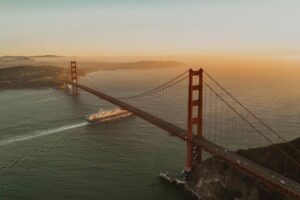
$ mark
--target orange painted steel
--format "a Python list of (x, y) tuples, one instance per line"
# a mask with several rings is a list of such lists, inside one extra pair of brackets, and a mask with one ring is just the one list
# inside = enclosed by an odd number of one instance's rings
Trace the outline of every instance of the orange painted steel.
[[(203, 135), (203, 70), (193, 71), (191, 68), (189, 71), (189, 75), (188, 98), (188, 104), (187, 125), (186, 148), (186, 158), (185, 171), (188, 173), (199, 163), (202, 161), (202, 147), (200, 146), (193, 145), (193, 141), (194, 133), (193, 134), (194, 125), (196, 125), (196, 135), (201, 138)], [(197, 91), (197, 97), (198, 98), (194, 99), (194, 92)], [(198, 82), (196, 86), (194, 83), (195, 77)], [(194, 111), (194, 107), (197, 107), (197, 111), (195, 115)]]
[[(286, 195), (295, 200), (300, 200), (300, 184), (290, 179), (286, 178), (279, 174), (266, 168), (247, 159), (241, 156), (234, 152), (228, 150), (209, 141), (202, 137), (195, 135), (192, 140), (192, 144), (196, 146), (200, 146), (208, 153), (213, 156), (223, 160), (227, 163), (243, 173), (249, 176), (254, 178), (264, 185), (276, 190)], [(175, 125), (157, 117), (135, 107), (120, 100), (101, 92), (95, 90), (80, 84), (78, 84), (78, 88), (79, 88), (97, 96), (111, 103), (127, 110), (131, 112), (135, 115), (151, 123), (164, 130), (172, 136), (175, 136), (183, 140), (187, 140), (187, 130), (181, 128)]]
[[(263, 184), (284, 194), (295, 200), (300, 200), (300, 184), (262, 166), (247, 159), (239, 155), (235, 152), (230, 151), (207, 140), (202, 136), (203, 132), (203, 70), (201, 69), (197, 71), (190, 70), (189, 82), (188, 113), (188, 123), (187, 130), (181, 128), (175, 125), (155, 116), (113, 97), (85, 86), (77, 83), (77, 79), (76, 62), (71, 62), (71, 74), (72, 80), (67, 82), (73, 85), (77, 94), (79, 88), (97, 96), (131, 112), (137, 116), (151, 123), (164, 130), (172, 136), (175, 136), (186, 141), (187, 147), (187, 157), (185, 169), (189, 173), (197, 162), (201, 161), (202, 152), (203, 150), (212, 156), (223, 160), (230, 165), (245, 174), (256, 179)], [(199, 82), (198, 86), (193, 84), (194, 77), (199, 77)], [(193, 99), (193, 91), (198, 91), (198, 96), (196, 100)], [(197, 117), (194, 117), (193, 112), (196, 105), (197, 107)], [(197, 130), (195, 136), (193, 133), (193, 126), (197, 125)], [(72, 65), (75, 70), (75, 74), (73, 69), (72, 71)]]
[(76, 61), (71, 61), (70, 63), (71, 69), (70, 67), (71, 73), (71, 78), (72, 90), (72, 94), (74, 95), (78, 95), (78, 81), (77, 70), (77, 66)]

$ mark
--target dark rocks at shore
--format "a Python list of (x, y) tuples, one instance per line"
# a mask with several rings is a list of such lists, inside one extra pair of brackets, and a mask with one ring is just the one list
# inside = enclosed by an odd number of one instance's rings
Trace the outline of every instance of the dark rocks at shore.
[(227, 200), (286, 200), (288, 199), (278, 192), (272, 191), (259, 183), (255, 180), (250, 178), (234, 168), (233, 168), (224, 162), (211, 158), (209, 158), (196, 167), (190, 175), (188, 179), (188, 183), (192, 190), (202, 196), (206, 199)]
[[(290, 199), (278, 192), (266, 187), (256, 180), (246, 175), (232, 167), (223, 161), (212, 158), (208, 158), (195, 168), (188, 177), (188, 184), (192, 189), (195, 192), (208, 199), (237, 200), (285, 200)], [(276, 153), (274, 146), (268, 146), (266, 147), (238, 151), (237, 153), (257, 162), (264, 166), (269, 167), (273, 170), (298, 182), (299, 182), (299, 169), (291, 164), (287, 171), (284, 167), (286, 165), (285, 160), (280, 154)], [(297, 152), (293, 151), (288, 144), (285, 143), (281, 144), (277, 144), (288, 152), (294, 159), (299, 160), (299, 156), (297, 156)], [(300, 138), (289, 142), (297, 148), (300, 148)], [(281, 162), (277, 162), (281, 160)]]

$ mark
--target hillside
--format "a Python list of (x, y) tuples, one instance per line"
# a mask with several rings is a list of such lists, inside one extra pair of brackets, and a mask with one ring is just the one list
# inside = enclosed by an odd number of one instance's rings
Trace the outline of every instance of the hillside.
[(32, 88), (55, 87), (57, 87), (59, 83), (58, 80), (63, 78), (66, 74), (66, 70), (58, 67), (48, 66), (39, 67), (33, 66), (19, 66), (15, 67), (4, 68), (0, 69), (0, 89), (11, 89)]
[(117, 70), (144, 69), (148, 69), (169, 68), (173, 68), (187, 66), (183, 63), (182, 63), (174, 61), (140, 61), (138, 62), (126, 62), (122, 63), (108, 62), (77, 62), (80, 66), (80, 70), (85, 73), (88, 73), (100, 70)]
[[(275, 191), (269, 189), (264, 186), (255, 180), (231, 167), (223, 161), (212, 158), (209, 158), (204, 161), (195, 168), (188, 178), (188, 184), (193, 190), (201, 196), (205, 196), (209, 199), (214, 199), (231, 200), (235, 199), (244, 200), (284, 200), (288, 198)], [(288, 170), (283, 170), (286, 165), (286, 160), (276, 151), (273, 145), (267, 147), (236, 151), (237, 153), (251, 160), (254, 160), (264, 166), (268, 167), (281, 174), (285, 175), (298, 182), (300, 182), (299, 169), (291, 163), (288, 163)], [(283, 143), (281, 144), (276, 144), (288, 152), (290, 156), (299, 161), (300, 157), (296, 152), (291, 149), (287, 143)], [(300, 149), (300, 137), (290, 142), (292, 144), (297, 148)]]
[[(294, 162), (291, 161), (286, 159), (286, 155), (279, 151), (278, 148), (282, 149), (291, 157), (300, 164), (300, 156), (298, 152), (293, 149), (288, 145), (285, 143), (279, 143), (281, 144), (277, 144), (266, 147), (251, 149), (245, 150), (241, 150), (237, 151), (237, 153), (251, 160), (253, 160), (261, 165), (287, 177), (296, 181), (300, 184), (300, 176), (299, 169)], [(300, 138), (294, 140), (289, 142), (291, 144), (297, 148), (298, 149), (300, 149)], [(261, 156), (256, 156), (259, 155)]]

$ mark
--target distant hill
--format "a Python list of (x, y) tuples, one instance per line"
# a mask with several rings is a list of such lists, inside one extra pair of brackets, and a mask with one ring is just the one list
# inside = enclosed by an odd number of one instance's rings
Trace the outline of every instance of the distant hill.
[(1, 58), (6, 59), (21, 59), (28, 58), (26, 59), (31, 58), (36, 58), (43, 57), (47, 58), (56, 57), (63, 57), (65, 56), (51, 55), (37, 55), (33, 56), (0, 56), (0, 60)]
[(12, 67), (4, 68), (0, 69), (0, 89), (13, 89), (32, 88), (57, 87), (60, 82), (59, 80), (63, 79), (66, 75), (66, 70), (62, 68), (50, 66), (37, 67), (35, 66), (18, 66), (16, 67)]
[(65, 57), (65, 56), (51, 55), (38, 55), (34, 56), (28, 56), (31, 58), (59, 58), (57, 57), (61, 58), (59, 57)]
[(187, 66), (183, 63), (174, 61), (139, 61), (137, 62), (115, 63), (111, 62), (83, 62), (80, 64), (82, 72), (85, 73), (89, 73), (94, 71), (103, 70), (111, 70), (130, 69), (147, 69), (166, 68), (170, 68)]
[[(45, 62), (45, 61), (49, 63), (53, 61), (57, 60), (59, 58), (59, 59), (63, 59), (64, 58), (63, 56), (51, 55), (38, 55), (34, 56), (0, 56), (0, 69), (2, 65), (3, 67), (8, 66), (12, 66), (25, 65), (29, 65), (42, 64), (40, 63), (41, 61)], [(56, 57), (57, 59), (55, 59)], [(47, 63), (46, 65), (48, 65)]]
[(30, 57), (24, 56), (2, 56), (1, 55), (0, 60), (4, 60), (5, 62), (5, 60), (9, 61), (16, 60), (26, 60), (30, 59)]
[[(61, 63), (57, 62), (33, 62), (27, 57), (8, 56), (4, 59), (18, 59), (18, 62), (15, 60), (12, 62), (5, 62), (2, 68), (0, 64), (0, 89), (15, 88), (33, 88), (48, 87), (52, 87), (56, 88), (62, 81), (60, 80), (66, 79), (69, 75), (69, 61), (65, 61)], [(126, 63), (90, 62), (79, 62), (78, 76), (83, 76), (90, 73), (102, 70), (116, 70), (147, 69), (178, 67), (185, 66), (185, 64), (173, 61), (142, 61), (138, 62)], [(47, 55), (51, 57), (53, 55)]]

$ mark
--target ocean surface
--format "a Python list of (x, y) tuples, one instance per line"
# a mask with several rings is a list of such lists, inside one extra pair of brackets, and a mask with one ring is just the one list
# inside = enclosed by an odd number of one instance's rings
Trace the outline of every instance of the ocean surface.
[[(159, 180), (159, 172), (166, 170), (175, 175), (179, 175), (184, 166), (185, 156), (185, 149), (184, 142), (167, 135), (161, 130), (137, 117), (131, 117), (94, 125), (87, 124), (84, 119), (85, 115), (96, 112), (100, 109), (109, 110), (117, 107), (96, 97), (81, 91), (78, 97), (70, 96), (67, 92), (58, 90), (45, 88), (46, 89), (0, 90), (0, 199), (23, 199), (63, 200), (90, 199), (113, 200), (117, 199), (140, 200), (175, 200), (190, 199), (186, 194), (174, 186)], [(231, 69), (209, 68), (207, 70), (237, 98), (244, 102), (246, 106), (287, 139), (293, 139), (300, 136), (300, 94), (299, 85), (300, 69), (270, 69), (266, 70), (254, 69)], [(179, 69), (169, 68), (165, 69), (102, 71), (88, 75), (80, 80), (90, 86), (115, 96), (125, 96), (143, 91), (155, 87), (187, 69)], [(170, 115), (182, 115), (185, 113), (170, 113)]]

